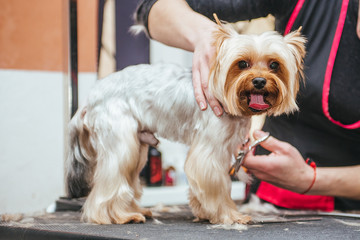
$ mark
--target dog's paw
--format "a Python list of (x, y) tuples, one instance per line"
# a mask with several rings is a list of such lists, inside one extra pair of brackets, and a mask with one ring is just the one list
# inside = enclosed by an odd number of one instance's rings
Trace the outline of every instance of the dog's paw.
[(208, 221), (209, 220), (205, 218), (201, 218), (197, 217), (193, 219), (193, 222), (196, 223)]
[(243, 215), (237, 219), (236, 222), (236, 223), (243, 224), (249, 224), (252, 220), (253, 219), (249, 216), (247, 215)]
[(116, 224), (134, 223), (145, 223), (146, 221), (146, 220), (145, 216), (139, 213), (129, 213), (123, 216), (112, 219), (112, 222)]
[(246, 215), (244, 215), (236, 211), (237, 212), (232, 212), (232, 213), (229, 220), (230, 220), (230, 224), (238, 223), (239, 224), (246, 224), (250, 223), (252, 219), (251, 218), (250, 216)]
[(222, 224), (231, 225), (236, 223), (241, 224), (246, 224), (250, 223), (252, 219), (251, 218), (250, 216), (241, 214), (241, 213), (233, 211), (231, 214), (227, 215), (223, 215), (222, 217), (215, 219), (210, 219), (210, 222), (213, 224)]
[(250, 216), (246, 215), (243, 214), (239, 212), (234, 210), (235, 211), (231, 211), (231, 213), (228, 217), (229, 219), (227, 220), (230, 220), (230, 224), (238, 223), (239, 224), (246, 224), (250, 223), (252, 219), (251, 218)]
[(141, 208), (140, 211), (141, 215), (142, 214), (147, 218), (152, 218), (152, 213), (150, 209), (148, 208)]

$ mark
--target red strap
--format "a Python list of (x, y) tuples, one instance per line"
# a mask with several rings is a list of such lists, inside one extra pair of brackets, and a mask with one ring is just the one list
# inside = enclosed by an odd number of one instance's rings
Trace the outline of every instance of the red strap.
[(299, 194), (294, 192), (277, 187), (266, 182), (261, 182), (256, 194), (258, 195), (258, 197), (273, 204), (277, 206), (291, 209), (308, 210), (334, 211), (334, 198), (328, 196), (306, 195)]
[(304, 2), (306, 1), (304, 0), (298, 0), (298, 1), (294, 9), (294, 10), (291, 15), (285, 29), (284, 35), (286, 35), (290, 32), (295, 21), (302, 7)]
[(306, 162), (307, 164), (313, 168), (314, 172), (313, 180), (312, 181), (310, 185), (302, 194), (305, 194), (309, 192), (313, 186), (316, 180), (317, 173), (316, 168), (316, 164), (312, 159), (308, 158), (307, 157)]

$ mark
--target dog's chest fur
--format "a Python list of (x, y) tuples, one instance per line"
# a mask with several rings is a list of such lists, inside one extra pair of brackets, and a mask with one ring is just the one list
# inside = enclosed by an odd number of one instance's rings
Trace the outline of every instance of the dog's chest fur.
[(87, 114), (84, 119), (86, 124), (86, 118), (106, 118), (107, 111), (112, 113), (117, 112), (119, 118), (131, 116), (135, 120), (134, 124), (138, 124), (138, 131), (147, 131), (152, 132), (157, 136), (190, 145), (195, 137), (200, 134), (209, 139), (209, 143), (215, 141), (227, 141), (231, 139), (232, 144), (241, 142), (248, 131), (250, 123), (249, 117), (236, 117), (225, 114), (218, 119), (209, 107), (206, 111), (200, 111), (195, 101), (192, 83), (192, 78), (190, 69), (184, 68), (171, 64), (163, 64), (147, 65), (142, 65), (132, 66), (98, 81), (89, 95), (87, 106)]

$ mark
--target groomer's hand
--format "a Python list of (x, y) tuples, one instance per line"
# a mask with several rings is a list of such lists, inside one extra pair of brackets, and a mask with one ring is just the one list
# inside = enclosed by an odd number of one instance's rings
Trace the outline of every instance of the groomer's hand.
[[(270, 183), (279, 187), (300, 193), (304, 192), (310, 185), (313, 179), (314, 173), (313, 169), (308, 165), (305, 162), (303, 158), (297, 149), (288, 143), (279, 140), (271, 136), (260, 145), (272, 153), (268, 155), (254, 155), (252, 152), (248, 153), (245, 159), (244, 166), (259, 179)], [(253, 134), (255, 139), (259, 139), (267, 133), (257, 130)]]
[(218, 100), (209, 92), (208, 83), (210, 67), (210, 63), (215, 53), (215, 48), (212, 43), (212, 35), (214, 30), (216, 30), (216, 26), (214, 23), (212, 28), (202, 32), (202, 36), (199, 37), (194, 47), (193, 64), (192, 68), (193, 78), (193, 84), (195, 96), (197, 102), (201, 110), (207, 109), (207, 102), (217, 117), (223, 115), (223, 109)]

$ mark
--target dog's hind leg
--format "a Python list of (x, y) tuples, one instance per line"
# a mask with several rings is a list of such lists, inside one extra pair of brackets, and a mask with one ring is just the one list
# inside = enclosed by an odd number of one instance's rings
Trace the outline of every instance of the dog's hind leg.
[(122, 108), (117, 105), (110, 105), (107, 112), (97, 112), (94, 116), (93, 133), (96, 137), (95, 142), (97, 154), (96, 161), (96, 165), (93, 178), (92, 189), (83, 207), (83, 220), (100, 224), (110, 224), (112, 223), (121, 224), (129, 222), (145, 222), (145, 217), (135, 206), (134, 199), (139, 197), (138, 183), (134, 183), (139, 171), (140, 148), (140, 142), (137, 135), (137, 130), (138, 126), (136, 121), (128, 112), (121, 112)]
[(67, 196), (73, 198), (84, 197), (88, 195), (91, 189), (91, 185), (92, 173), (94, 165), (94, 161), (96, 157), (96, 153), (91, 143), (90, 134), (89, 130), (84, 123), (84, 117), (86, 113), (86, 107), (77, 112), (71, 121), (69, 125), (69, 142), (68, 155), (66, 161), (65, 167), (66, 184), (65, 182)]
[(142, 195), (142, 188), (139, 177), (141, 171), (144, 167), (147, 161), (148, 153), (148, 148), (149, 148), (147, 144), (141, 143), (140, 148), (139, 160), (138, 163), (136, 171), (133, 173), (132, 178), (133, 180), (131, 181), (132, 187), (134, 190), (134, 198), (132, 202), (132, 207), (134, 211), (139, 212), (145, 216), (149, 218), (153, 217), (152, 216), (152, 213), (150, 209), (146, 208), (141, 208), (138, 206), (138, 202), (139, 202)]

